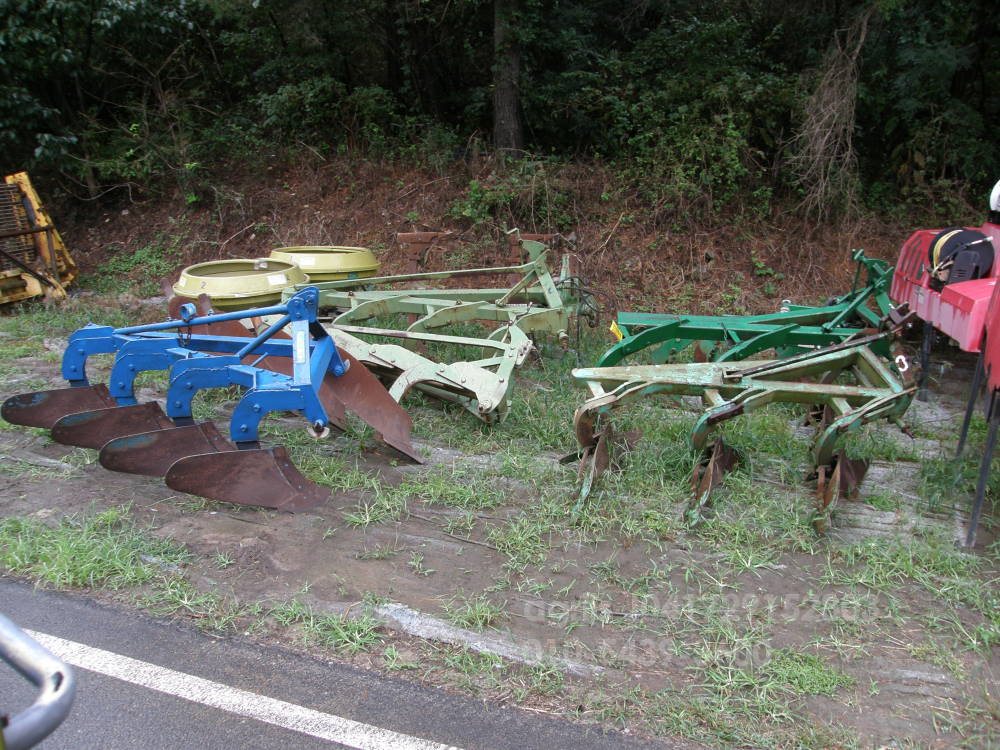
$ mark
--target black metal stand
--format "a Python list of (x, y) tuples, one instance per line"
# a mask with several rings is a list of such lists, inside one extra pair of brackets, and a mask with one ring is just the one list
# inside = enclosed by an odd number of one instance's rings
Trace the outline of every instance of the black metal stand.
[(996, 399), (997, 391), (990, 393), (988, 415), (989, 429), (979, 473), (976, 493), (971, 516), (965, 545), (970, 548), (974, 546), (978, 524), (982, 510), (994, 452), (1000, 427), (1000, 399)]
[(971, 384), (966, 408), (961, 429), (956, 452), (956, 457), (960, 457), (963, 453), (973, 412), (981, 389), (985, 373), (984, 363), (985, 351), (981, 351), (976, 364)]
[(929, 375), (930, 354), (935, 340), (935, 330), (933, 326), (930, 322), (925, 321), (923, 325), (923, 334), (920, 355), (920, 372), (918, 384), (917, 400), (924, 402), (928, 401), (927, 382)]

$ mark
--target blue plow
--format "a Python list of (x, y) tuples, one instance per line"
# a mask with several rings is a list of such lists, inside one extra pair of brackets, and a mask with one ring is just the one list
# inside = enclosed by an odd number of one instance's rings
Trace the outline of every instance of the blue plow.
[[(306, 478), (296, 468), (281, 445), (262, 449), (259, 440), (260, 421), (273, 412), (297, 412), (307, 419), (309, 433), (319, 439), (329, 434), (329, 427), (342, 428), (348, 409), (372, 426), (382, 441), (408, 459), (421, 462), (409, 439), (411, 420), (370, 371), (337, 346), (317, 320), (318, 291), (310, 286), (280, 305), (215, 315), (198, 315), (193, 304), (179, 306), (179, 319), (118, 329), (90, 324), (72, 333), (62, 359), (62, 374), (71, 387), (12, 396), (3, 404), (0, 415), (13, 424), (49, 428), (56, 442), (99, 449), (101, 465), (113, 470), (164, 477), (170, 488), (215, 500), (292, 511), (312, 509), (329, 497), (329, 491)], [(243, 391), (231, 417), (228, 440), (212, 422), (195, 422), (192, 412), (193, 397), (201, 390), (236, 386)], [(158, 402), (137, 403), (134, 383), (141, 372), (169, 371), (165, 412)], [(87, 359), (93, 354), (115, 354), (108, 384), (90, 384), (86, 374)], [(238, 320), (280, 316), (255, 337)]]

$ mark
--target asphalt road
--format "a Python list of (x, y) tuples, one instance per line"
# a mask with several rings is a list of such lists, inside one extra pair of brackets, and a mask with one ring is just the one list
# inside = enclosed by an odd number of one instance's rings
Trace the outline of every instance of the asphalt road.
[[(464, 748), (532, 748), (586, 750), (590, 748), (687, 748), (693, 745), (655, 742), (539, 714), (496, 706), (343, 665), (329, 663), (277, 647), (265, 647), (235, 639), (211, 637), (182, 626), (92, 602), (84, 597), (37, 591), (22, 583), (0, 580), (0, 610), (21, 627), (57, 638), (54, 646), (76, 649), (87, 668), (76, 668), (78, 692), (70, 718), (39, 747), (45, 750), (141, 748), (151, 750), (255, 748), (260, 749), (365, 747), (378, 748), (429, 747), (433, 743)], [(0, 713), (15, 713), (32, 703), (35, 688), (0, 663)], [(347, 734), (337, 734), (343, 724), (349, 725)]]

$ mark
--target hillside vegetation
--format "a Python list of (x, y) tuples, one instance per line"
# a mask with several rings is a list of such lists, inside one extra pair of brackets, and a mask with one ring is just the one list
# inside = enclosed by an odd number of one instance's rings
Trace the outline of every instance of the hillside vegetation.
[(977, 209), (1000, 172), (1000, 148), (989, 127), (1000, 121), (997, 15), (981, 0), (915, 0), (692, 3), (653, 1), (567, 3), (556, 0), (387, 0), (332, 3), (319, 0), (0, 0), (0, 138), (7, 171), (28, 167), (77, 198), (117, 206), (173, 192), (186, 204), (216, 209), (225, 202), (226, 172), (238, 164), (264, 178), (266, 168), (309, 153), (322, 162), (340, 156), (464, 181), (447, 214), (468, 226), (490, 219), (554, 232), (574, 229), (581, 195), (552, 174), (600, 172), (600, 201), (623, 206), (613, 217), (668, 231), (745, 220), (787, 220), (788, 215), (824, 225), (873, 215), (913, 221), (931, 211), (953, 222)]

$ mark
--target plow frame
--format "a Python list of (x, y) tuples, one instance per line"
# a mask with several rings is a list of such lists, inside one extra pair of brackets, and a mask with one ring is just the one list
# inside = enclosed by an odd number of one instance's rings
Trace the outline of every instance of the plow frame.
[[(503, 421), (509, 409), (514, 380), (514, 370), (522, 364), (534, 347), (526, 334), (515, 324), (496, 329), (492, 338), (483, 339), (439, 334), (355, 326), (330, 327), (329, 331), (339, 347), (348, 352), (388, 383), (390, 394), (398, 403), (414, 388), (436, 399), (458, 404), (484, 422), (491, 423)], [(398, 338), (403, 344), (447, 344), (480, 351), (479, 358), (444, 363), (425, 357), (414, 348), (398, 344), (369, 342), (360, 337)]]
[[(546, 262), (547, 251), (542, 243), (526, 239), (522, 243), (529, 256), (528, 262), (518, 265), (364, 278), (365, 289), (358, 289), (358, 280), (333, 281), (314, 285), (320, 292), (320, 309), (331, 314), (327, 320), (335, 327), (353, 326), (385, 315), (406, 314), (412, 318), (406, 330), (412, 333), (425, 333), (457, 323), (478, 322), (513, 324), (526, 333), (539, 332), (554, 333), (564, 340), (568, 338), (569, 317), (575, 306), (575, 301), (564, 283), (569, 279), (568, 257), (564, 257), (560, 277), (554, 280)], [(450, 289), (413, 288), (409, 289), (374, 288), (467, 277), (488, 274), (518, 274), (521, 278), (510, 288)], [(286, 291), (286, 296), (294, 293), (294, 287)]]
[[(339, 378), (348, 369), (327, 331), (316, 323), (316, 292), (307, 288), (293, 297), (286, 304), (252, 310), (195, 317), (192, 306), (186, 319), (114, 329), (106, 326), (88, 325), (71, 335), (62, 360), (62, 375), (73, 389), (90, 386), (85, 370), (88, 358), (95, 354), (116, 354), (107, 391), (119, 407), (136, 405), (134, 382), (141, 372), (169, 370), (171, 374), (166, 400), (168, 417), (174, 421), (191, 419), (192, 400), (199, 390), (237, 385), (247, 389), (232, 419), (231, 437), (238, 446), (256, 443), (258, 422), (270, 411), (302, 411), (316, 431), (325, 428), (329, 420), (317, 393), (325, 372)], [(165, 333), (171, 329), (180, 329), (271, 314), (282, 316), (255, 338), (192, 333)], [(252, 356), (259, 358), (270, 356), (289, 358), (292, 362), (291, 376), (244, 364), (245, 359)], [(291, 338), (274, 338), (286, 326), (291, 329)]]
[[(759, 315), (741, 316), (734, 315), (716, 316), (678, 315), (620, 312), (612, 330), (620, 340), (605, 352), (594, 366), (599, 367), (612, 366), (641, 351), (656, 347), (651, 356), (652, 363), (661, 364), (687, 347), (704, 342), (712, 343), (711, 352), (695, 352), (715, 361), (729, 361), (745, 359), (768, 349), (775, 349), (780, 357), (810, 349), (848, 341), (864, 329), (878, 328), (894, 308), (886, 293), (894, 270), (886, 261), (869, 258), (860, 249), (851, 253), (856, 265), (852, 291), (821, 306), (794, 305), (786, 301), (779, 312)], [(889, 357), (889, 344), (883, 340), (871, 344), (878, 353)], [(863, 272), (868, 282), (859, 288)], [(721, 343), (729, 345), (728, 349), (720, 350)]]
[[(586, 384), (593, 396), (577, 409), (573, 422), (581, 459), (595, 466), (581, 465), (577, 512), (585, 501), (601, 471), (611, 463), (607, 455), (613, 443), (610, 424), (603, 424), (617, 408), (648, 395), (699, 396), (706, 407), (690, 432), (690, 446), (703, 455), (692, 478), (693, 506), (696, 510), (707, 503), (711, 490), (720, 482), (725, 471), (736, 463), (720, 439), (710, 445), (710, 438), (720, 423), (775, 402), (799, 403), (822, 407), (823, 413), (812, 448), (813, 472), (818, 479), (815, 525), (819, 532), (826, 529), (837, 498), (855, 493), (866, 468), (837, 452), (837, 440), (872, 420), (884, 418), (899, 424), (916, 391), (898, 358), (893, 366), (871, 350), (872, 345), (891, 338), (894, 332), (889, 331), (779, 360), (583, 368), (574, 370), (572, 375)], [(852, 385), (836, 382), (842, 374), (848, 374), (856, 381)]]

